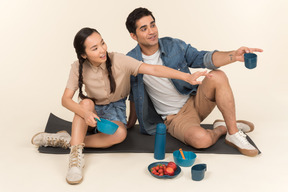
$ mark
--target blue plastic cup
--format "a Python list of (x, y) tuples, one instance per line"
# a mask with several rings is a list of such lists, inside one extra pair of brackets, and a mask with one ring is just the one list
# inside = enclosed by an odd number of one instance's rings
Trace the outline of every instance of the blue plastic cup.
[(249, 69), (252, 69), (256, 67), (257, 65), (257, 55), (253, 53), (245, 53), (244, 56), (245, 67)]
[(99, 119), (102, 121), (100, 121), (97, 119), (96, 118), (97, 122), (97, 127), (98, 131), (102, 132), (103, 133), (111, 135), (115, 133), (119, 126), (116, 124), (108, 120), (101, 118)]
[(195, 165), (191, 168), (191, 170), (192, 180), (197, 181), (201, 181), (204, 177), (205, 173), (207, 169), (207, 165), (205, 164), (197, 164)]

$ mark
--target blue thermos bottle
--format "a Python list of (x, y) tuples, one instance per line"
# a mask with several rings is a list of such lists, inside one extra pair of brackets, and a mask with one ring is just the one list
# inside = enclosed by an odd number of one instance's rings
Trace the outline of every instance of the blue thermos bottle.
[(158, 125), (157, 123), (156, 131), (154, 147), (154, 158), (158, 160), (161, 160), (165, 158), (165, 154), (166, 138), (166, 128), (165, 124), (161, 123), (159, 123)]

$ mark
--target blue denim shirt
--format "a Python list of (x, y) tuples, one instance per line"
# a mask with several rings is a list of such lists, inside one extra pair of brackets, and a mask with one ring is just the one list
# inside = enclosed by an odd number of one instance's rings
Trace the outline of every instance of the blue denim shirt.
[[(189, 68), (199, 68), (218, 69), (214, 65), (212, 61), (212, 55), (214, 52), (203, 51), (199, 51), (195, 48), (181, 40), (168, 37), (164, 37), (159, 39), (160, 56), (163, 62), (163, 65), (183, 72), (190, 73)], [(131, 91), (129, 99), (135, 102), (136, 113), (140, 126), (140, 131), (141, 133), (153, 135), (156, 131), (156, 125), (161, 122), (162, 123), (163, 121), (160, 115), (156, 111), (151, 100), (150, 99), (144, 85), (143, 78), (143, 74), (140, 74), (135, 77), (131, 75)], [(180, 94), (187, 95), (195, 95), (197, 91), (198, 85), (192, 85), (184, 81), (176, 79), (170, 79), (172, 83), (176, 89)], [(138, 60), (143, 61), (141, 49), (139, 43), (135, 48), (130, 51), (127, 55), (132, 57)]]

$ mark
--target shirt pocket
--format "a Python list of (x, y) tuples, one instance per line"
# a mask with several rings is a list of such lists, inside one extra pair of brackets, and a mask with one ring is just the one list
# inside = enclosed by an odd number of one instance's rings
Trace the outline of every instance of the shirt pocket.
[(190, 73), (190, 71), (187, 63), (185, 59), (186, 58), (182, 58), (178, 60), (180, 61), (178, 62), (176, 70), (183, 72)]

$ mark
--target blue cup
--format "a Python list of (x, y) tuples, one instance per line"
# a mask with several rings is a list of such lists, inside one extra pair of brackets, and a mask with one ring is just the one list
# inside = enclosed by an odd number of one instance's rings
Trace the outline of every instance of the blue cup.
[(102, 132), (103, 133), (111, 135), (115, 133), (119, 126), (116, 124), (108, 120), (101, 118), (99, 119), (102, 121), (100, 121), (97, 119), (96, 118), (97, 122), (97, 127), (98, 131)]
[(245, 53), (244, 56), (245, 67), (249, 69), (252, 69), (256, 67), (257, 65), (257, 55), (253, 53)]
[(197, 181), (201, 181), (204, 177), (205, 173), (207, 169), (207, 165), (205, 164), (197, 164), (195, 165), (191, 168), (191, 170), (192, 180)]

